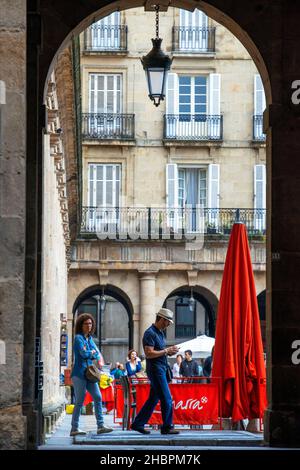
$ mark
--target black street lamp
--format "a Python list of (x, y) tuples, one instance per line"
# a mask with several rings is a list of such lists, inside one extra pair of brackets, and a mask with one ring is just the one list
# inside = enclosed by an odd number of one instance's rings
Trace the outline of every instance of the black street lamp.
[(156, 17), (156, 38), (152, 40), (153, 48), (147, 55), (142, 57), (141, 61), (146, 74), (147, 81), (150, 99), (153, 101), (155, 106), (158, 107), (161, 100), (164, 100), (165, 96), (165, 90), (167, 75), (172, 63), (172, 59), (161, 50), (161, 46), (162, 40), (159, 36), (159, 5), (155, 5)]

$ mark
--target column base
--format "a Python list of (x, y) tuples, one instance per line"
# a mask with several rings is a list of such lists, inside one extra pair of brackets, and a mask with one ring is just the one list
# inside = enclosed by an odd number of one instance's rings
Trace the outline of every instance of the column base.
[(287, 448), (294, 447), (300, 447), (300, 410), (273, 410), (267, 409), (265, 413), (264, 422), (264, 438), (265, 444), (271, 447), (283, 447)]

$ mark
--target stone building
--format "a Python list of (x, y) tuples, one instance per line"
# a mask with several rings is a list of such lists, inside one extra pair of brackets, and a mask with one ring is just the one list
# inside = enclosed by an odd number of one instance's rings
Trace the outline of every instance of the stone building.
[[(59, 0), (46, 1), (0, 0), (1, 21), (0, 40), (0, 248), (0, 447), (13, 449), (36, 448), (42, 440), (41, 419), (42, 415), (43, 391), (40, 386), (41, 368), (39, 358), (41, 337), (45, 337), (43, 330), (42, 290), (43, 282), (43, 222), (47, 208), (43, 204), (43, 134), (47, 128), (46, 101), (48, 83), (59, 55), (75, 36), (81, 33), (93, 23), (118, 10), (127, 12), (134, 7), (142, 7), (153, 13), (152, 3), (144, 0), (133, 0), (76, 2), (71, 10), (69, 1)], [(300, 168), (298, 135), (300, 130), (298, 89), (300, 54), (299, 46), (300, 32), (299, 28), (300, 8), (299, 2), (282, 0), (233, 0), (229, 2), (224, 0), (159, 0), (162, 11), (174, 6), (192, 11), (199, 6), (209, 17), (231, 31), (247, 50), (253, 60), (262, 79), (266, 96), (266, 110), (264, 114), (264, 131), (266, 135), (267, 202), (266, 285), (266, 333), (268, 388), (268, 407), (265, 414), (264, 436), (266, 445), (273, 447), (300, 447), (300, 424), (299, 405), (300, 387), (298, 342), (300, 334), (299, 323), (299, 234), (300, 218), (298, 205)], [(86, 285), (105, 286), (107, 294), (117, 297), (117, 291), (107, 292), (111, 267), (99, 262), (89, 271), (90, 281), (82, 286), (81, 292), (85, 291)], [(79, 199), (81, 182), (77, 177), (77, 163), (71, 150), (66, 153), (65, 163), (70, 172), (66, 181), (75, 200)], [(68, 208), (71, 243), (77, 244), (77, 235), (80, 231), (80, 215), (71, 203)], [(155, 283), (150, 270), (141, 274), (140, 287), (135, 280), (135, 295), (149, 287), (155, 292)], [(81, 267), (100, 248), (82, 240)], [(189, 285), (186, 272), (194, 272), (190, 264), (184, 270), (185, 285)], [(142, 262), (149, 268), (147, 249), (144, 251)], [(144, 106), (154, 115), (154, 108), (145, 101)], [(62, 114), (68, 109), (69, 103), (63, 101)], [(65, 239), (61, 230), (57, 235), (63, 244)], [(72, 263), (80, 263), (75, 251)], [(57, 314), (65, 313), (63, 296), (62, 307)], [(129, 242), (122, 250), (127, 257)], [(66, 269), (62, 266), (59, 272), (63, 278)], [(120, 253), (116, 261), (124, 266)], [(74, 305), (68, 305), (67, 312), (69, 316)], [(135, 311), (139, 314), (139, 305), (134, 305)], [(76, 149), (78, 144), (76, 136), (73, 144)], [(99, 260), (106, 257), (99, 251)], [(142, 310), (147, 311), (146, 301)]]
[[(74, 315), (85, 311), (93, 313), (98, 324), (96, 335), (106, 362), (126, 361), (126, 351), (133, 346), (142, 354), (141, 340), (144, 330), (153, 322), (156, 310), (165, 305), (175, 313), (175, 325), (167, 331), (168, 344), (183, 342), (201, 333), (214, 337), (217, 308), (223, 269), (230, 230), (238, 209), (248, 228), (257, 289), (257, 293), (264, 295), (265, 287), (265, 138), (262, 128), (262, 114), (265, 108), (265, 98), (261, 78), (249, 54), (232, 33), (198, 9), (193, 13), (173, 7), (160, 14), (159, 28), (164, 50), (174, 59), (166, 88), (166, 99), (156, 108), (148, 98), (145, 76), (140, 60), (148, 52), (154, 32), (155, 15), (137, 8), (121, 12), (116, 12), (93, 24), (81, 34), (80, 43), (82, 150), (81, 232), (72, 245), (72, 260), (69, 273), (68, 312), (70, 326)], [(100, 301), (104, 295), (106, 306)]]

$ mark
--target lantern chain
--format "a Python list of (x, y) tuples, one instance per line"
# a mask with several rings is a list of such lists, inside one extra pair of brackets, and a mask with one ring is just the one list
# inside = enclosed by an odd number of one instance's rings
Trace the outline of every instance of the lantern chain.
[(156, 37), (158, 40), (159, 36), (159, 5), (155, 5), (156, 17)]

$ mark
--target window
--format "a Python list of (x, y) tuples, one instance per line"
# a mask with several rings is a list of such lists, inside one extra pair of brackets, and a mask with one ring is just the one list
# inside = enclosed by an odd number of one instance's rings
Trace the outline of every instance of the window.
[(121, 113), (122, 111), (121, 95), (122, 79), (121, 74), (95, 74), (91, 73), (89, 76), (89, 113)]
[(196, 302), (191, 311), (189, 304), (189, 298), (181, 297), (176, 300), (175, 305), (175, 337), (179, 338), (182, 337), (196, 337)]
[(115, 12), (109, 15), (95, 23), (91, 27), (91, 31), (92, 49), (96, 50), (119, 49), (120, 45), (120, 12)]
[(206, 14), (200, 10), (196, 8), (194, 12), (189, 12), (191, 11), (181, 9), (180, 12), (180, 26), (185, 27), (207, 27), (208, 22), (208, 18)]
[(168, 211), (168, 225), (176, 230), (181, 228), (190, 232), (196, 232), (203, 229), (203, 213), (202, 208), (206, 208), (207, 215), (209, 223), (217, 227), (219, 216), (219, 202), (220, 168), (219, 164), (211, 164), (206, 168), (190, 168), (178, 167), (177, 164), (171, 163), (166, 165), (166, 199)]
[(179, 206), (185, 211), (179, 211), (179, 223), (189, 232), (197, 232), (200, 230), (201, 214), (201, 208), (206, 208), (206, 200), (207, 188), (206, 173), (206, 169), (188, 168), (178, 168), (178, 200)]
[(190, 120), (190, 115), (195, 115), (195, 120), (205, 120), (205, 116), (202, 116), (207, 114), (207, 76), (179, 76), (179, 112), (181, 121)]
[(201, 11), (196, 8), (194, 12), (190, 12), (186, 10), (180, 10), (179, 42), (179, 50), (183, 50), (195, 52), (203, 52), (207, 51), (209, 42), (208, 23), (208, 17)]
[(198, 75), (192, 76), (169, 73), (167, 84), (165, 125), (165, 138), (170, 139), (193, 140), (218, 140), (222, 138), (222, 117), (220, 114), (220, 100), (221, 78), (220, 74)]
[(190, 205), (194, 207), (199, 204), (203, 207), (206, 207), (207, 203), (207, 173), (206, 169), (188, 168), (179, 168), (178, 173), (178, 198), (179, 206), (182, 207), (186, 205)]
[(262, 141), (265, 140), (265, 135), (263, 132), (263, 113), (266, 107), (266, 102), (263, 84), (260, 75), (256, 74), (254, 77), (254, 107), (253, 130), (253, 134), (254, 140)]
[(120, 203), (121, 175), (121, 166), (114, 164), (89, 164), (89, 207), (119, 207)]

